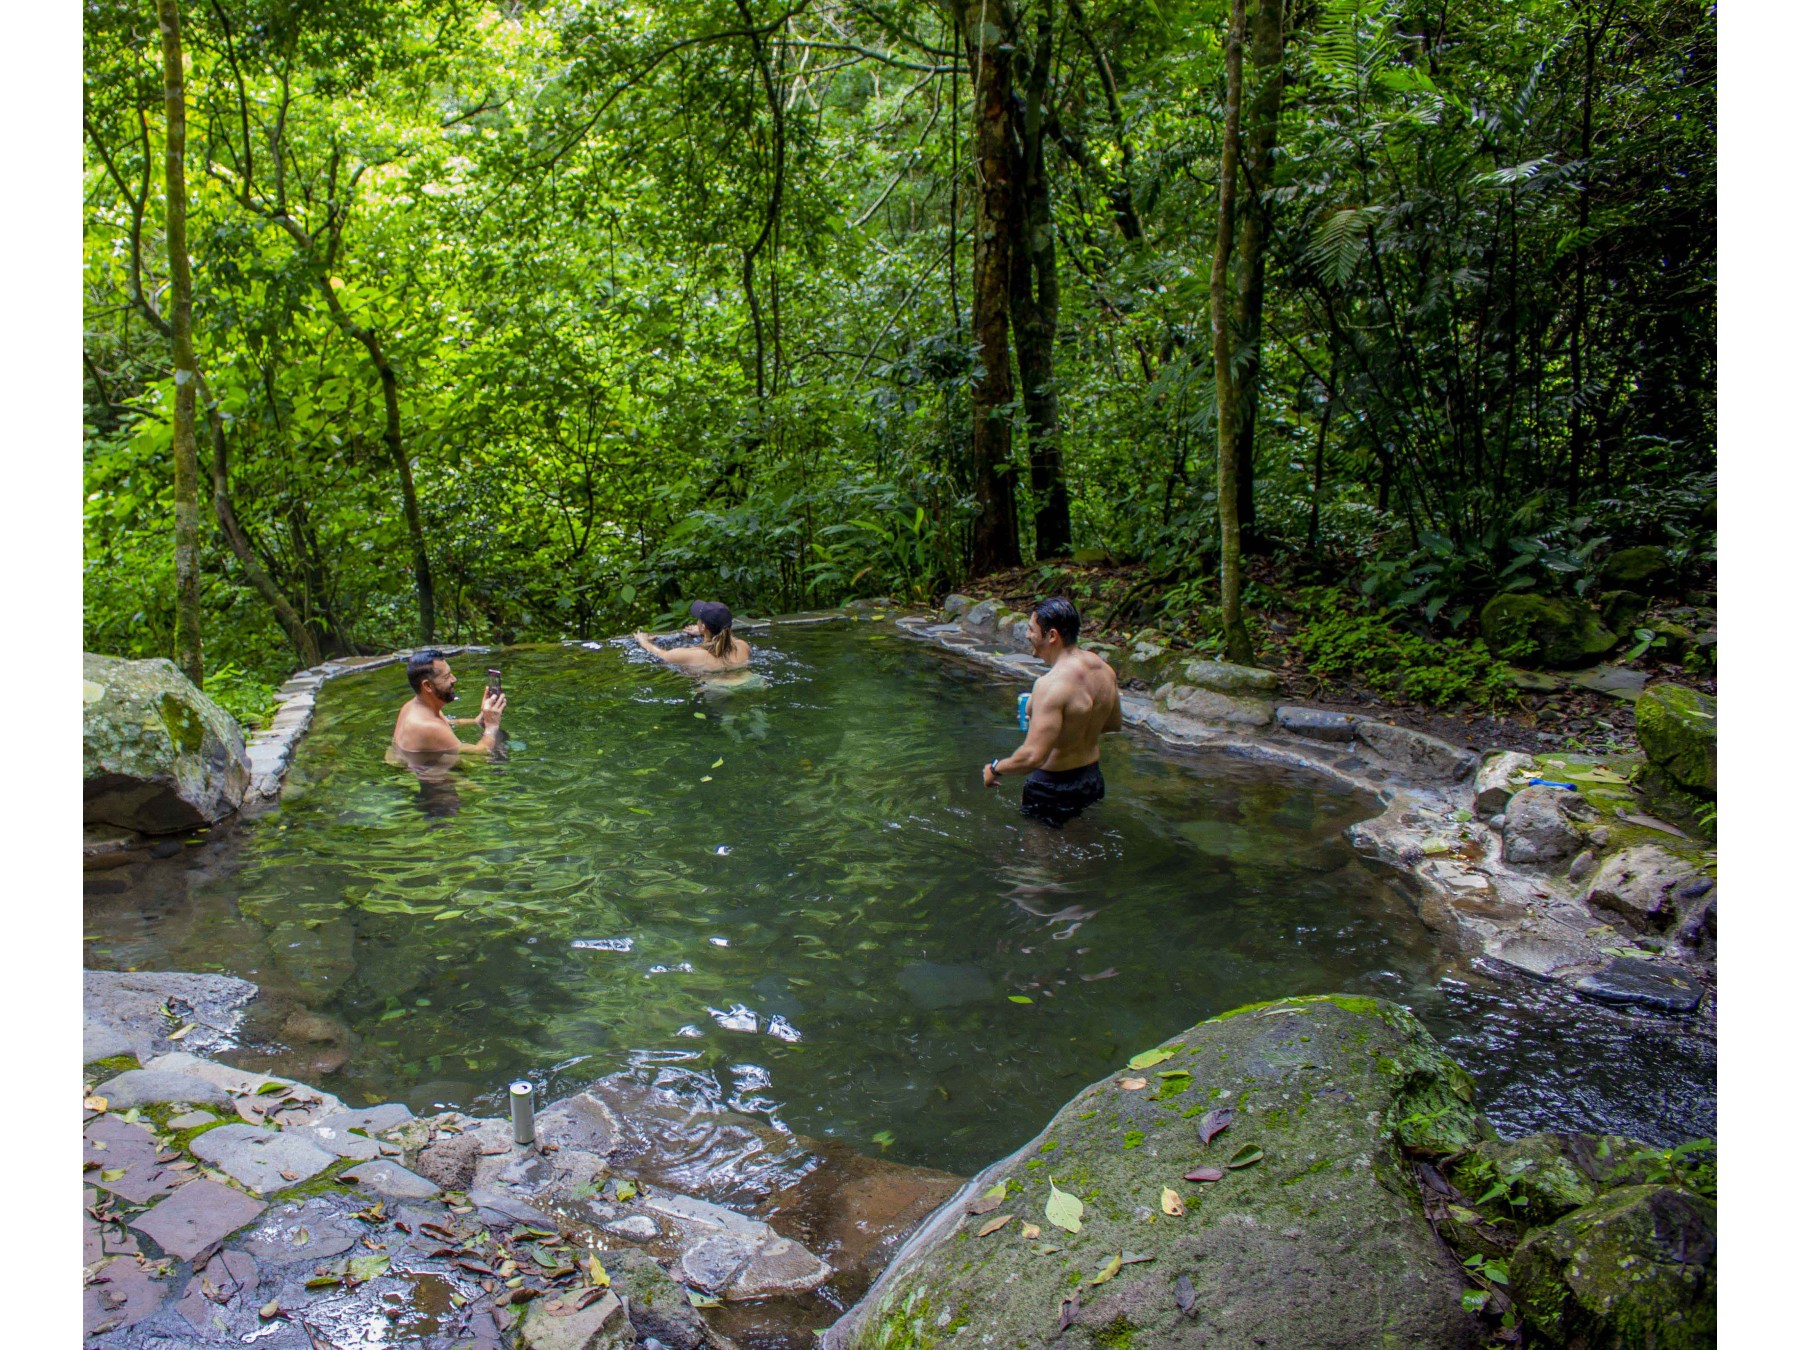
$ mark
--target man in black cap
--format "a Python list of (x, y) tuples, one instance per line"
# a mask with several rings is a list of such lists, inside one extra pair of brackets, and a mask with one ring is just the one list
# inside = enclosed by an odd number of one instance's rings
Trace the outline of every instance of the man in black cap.
[(730, 669), (747, 664), (750, 659), (750, 649), (747, 643), (733, 636), (731, 610), (721, 602), (695, 601), (690, 607), (690, 614), (698, 621), (681, 631), (702, 638), (699, 646), (664, 650), (656, 645), (649, 634), (643, 631), (636, 632), (633, 637), (643, 649), (667, 663), (695, 672), (706, 672)]

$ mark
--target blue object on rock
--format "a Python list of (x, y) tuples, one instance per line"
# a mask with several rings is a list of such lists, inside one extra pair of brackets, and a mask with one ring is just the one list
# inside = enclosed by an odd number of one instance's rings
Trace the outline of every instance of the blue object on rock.
[(1527, 785), (1544, 785), (1574, 791), (1578, 790), (1575, 784), (1534, 777), (1527, 779)]

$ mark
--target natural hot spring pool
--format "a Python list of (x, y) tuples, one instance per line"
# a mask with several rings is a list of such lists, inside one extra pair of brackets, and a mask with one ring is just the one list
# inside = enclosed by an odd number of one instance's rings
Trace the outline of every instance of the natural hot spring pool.
[(182, 858), (89, 876), (87, 957), (93, 966), (223, 971), (257, 981), (271, 1001), (312, 1007), (355, 1033), (347, 1063), (311, 1080), (353, 1102), (397, 1099), (504, 1114), (496, 1089), (524, 1074), (555, 1095), (622, 1067), (658, 1067), (666, 1082), (706, 1082), (737, 1108), (898, 1160), (968, 1173), (1024, 1142), (1080, 1086), (1193, 1021), (1250, 1000), (1337, 990), (1383, 994), (1411, 1004), (1476, 1075), (1501, 1130), (1607, 1127), (1663, 1141), (1712, 1131), (1711, 1047), (1666, 1021), (1623, 1016), (1545, 992), (1445, 979), (1439, 952), (1394, 883), (1351, 851), (1341, 831), (1377, 805), (1322, 778), (1219, 756), (1173, 758), (1128, 735), (1106, 741), (1107, 801), (1058, 833), (1019, 817), (1017, 783), (984, 791), (977, 766), (1017, 744), (1013, 684), (944, 659), (884, 624), (781, 626), (755, 642), (758, 687), (708, 692), (624, 645), (513, 650), (455, 662), (471, 694), (490, 660), (505, 666), (513, 753), (505, 763), (473, 762), (436, 787), (382, 760), (396, 709), (409, 692), (397, 666), (327, 683), (279, 809)]

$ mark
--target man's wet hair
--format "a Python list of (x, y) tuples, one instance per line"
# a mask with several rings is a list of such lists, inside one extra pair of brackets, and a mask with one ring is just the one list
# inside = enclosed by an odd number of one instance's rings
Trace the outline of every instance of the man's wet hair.
[(1080, 614), (1071, 601), (1061, 596), (1052, 596), (1039, 602), (1032, 612), (1039, 625), (1046, 633), (1053, 630), (1062, 636), (1065, 646), (1076, 646), (1080, 629)]
[(408, 680), (415, 694), (420, 692), (423, 681), (432, 674), (434, 663), (445, 658), (444, 653), (436, 649), (428, 649), (414, 653), (408, 660), (406, 670)]

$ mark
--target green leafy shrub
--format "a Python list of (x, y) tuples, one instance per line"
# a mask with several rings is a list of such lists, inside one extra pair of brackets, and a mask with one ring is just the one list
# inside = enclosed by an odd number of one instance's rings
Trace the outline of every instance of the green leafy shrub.
[(248, 729), (270, 724), (277, 709), (276, 687), (258, 680), (234, 663), (229, 662), (205, 673), (204, 692)]
[(1441, 706), (1468, 701), (1493, 710), (1516, 699), (1501, 664), (1493, 658), (1482, 640), (1424, 638), (1400, 631), (1379, 615), (1342, 612), (1332, 606), (1336, 593), (1320, 587), (1301, 592), (1300, 607), (1307, 617), (1293, 644), (1313, 676), (1322, 680), (1353, 679), (1377, 689), (1386, 689), (1414, 701)]

